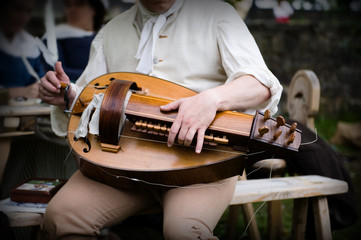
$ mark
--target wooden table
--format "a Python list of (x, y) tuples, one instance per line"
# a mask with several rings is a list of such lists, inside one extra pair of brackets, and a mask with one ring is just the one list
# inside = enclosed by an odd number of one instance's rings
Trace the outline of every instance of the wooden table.
[(6, 165), (10, 151), (11, 143), (11, 138), (18, 136), (31, 135), (35, 133), (35, 130), (27, 131), (22, 131), (16, 126), (12, 129), (6, 129), (6, 125), (5, 127), (3, 123), (7, 122), (6, 120), (11, 120), (16, 123), (18, 119), (20, 124), (21, 118), (28, 117), (50, 116), (50, 106), (46, 104), (40, 103), (33, 105), (19, 105), (15, 106), (5, 105), (0, 105), (0, 119), (5, 121), (1, 121), (3, 125), (4, 131), (0, 133), (0, 183), (1, 183), (3, 175)]

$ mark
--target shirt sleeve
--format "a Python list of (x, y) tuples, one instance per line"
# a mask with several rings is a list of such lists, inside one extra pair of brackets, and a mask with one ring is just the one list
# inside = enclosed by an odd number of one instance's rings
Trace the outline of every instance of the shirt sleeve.
[(225, 9), (220, 10), (221, 14), (217, 23), (217, 39), (220, 52), (221, 53), (222, 63), (228, 77), (227, 82), (231, 81), (243, 75), (252, 75), (265, 86), (269, 88), (271, 93), (271, 98), (253, 109), (248, 109), (245, 113), (254, 114), (256, 110), (264, 111), (269, 109), (273, 115), (278, 110), (277, 106), (280, 100), (282, 91), (282, 87), (278, 80), (268, 68), (265, 63), (258, 47), (253, 37), (242, 19), (234, 9), (227, 5)]
[[(98, 77), (102, 75), (107, 73), (107, 66), (104, 54), (103, 47), (103, 35), (101, 29), (93, 41), (91, 47), (89, 60), (87, 66), (82, 74), (76, 82), (71, 84), (76, 93), (76, 99), (77, 99), (82, 90), (89, 82)], [(52, 129), (56, 135), (64, 137), (67, 135), (67, 129), (69, 118), (69, 116), (63, 112), (61, 108), (52, 105), (51, 112), (51, 123)], [(76, 101), (74, 101), (70, 109), (72, 109)]]

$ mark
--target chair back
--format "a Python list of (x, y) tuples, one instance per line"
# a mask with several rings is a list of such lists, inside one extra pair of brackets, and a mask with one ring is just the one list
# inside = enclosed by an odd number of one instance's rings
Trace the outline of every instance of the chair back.
[(315, 128), (314, 121), (314, 116), (318, 113), (319, 109), (320, 97), (320, 83), (318, 78), (315, 73), (311, 70), (298, 70), (293, 77), (289, 86), (287, 102), (287, 108), (290, 118), (300, 122), (305, 125), (312, 130), (316, 129)]

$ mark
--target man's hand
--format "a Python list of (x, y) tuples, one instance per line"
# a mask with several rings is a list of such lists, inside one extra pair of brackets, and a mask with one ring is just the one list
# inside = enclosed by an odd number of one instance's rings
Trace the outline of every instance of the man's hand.
[(64, 92), (61, 88), (61, 82), (69, 84), (70, 88), (68, 92), (68, 96), (71, 104), (75, 98), (75, 92), (71, 87), (69, 78), (64, 71), (62, 67), (61, 62), (57, 62), (55, 66), (55, 71), (48, 71), (44, 77), (40, 79), (39, 90), (39, 97), (45, 102), (49, 104), (59, 106), (65, 108)]
[(167, 143), (170, 148), (174, 143), (176, 137), (178, 133), (178, 143), (187, 146), (191, 144), (196, 133), (197, 135), (196, 153), (200, 153), (203, 145), (205, 132), (206, 130), (212, 122), (216, 114), (218, 107), (219, 102), (217, 96), (212, 94), (210, 91), (206, 91), (193, 96), (194, 97), (183, 98), (163, 106), (161, 106), (161, 110), (164, 111), (178, 110), (178, 115), (173, 123), (169, 133), (168, 141)]

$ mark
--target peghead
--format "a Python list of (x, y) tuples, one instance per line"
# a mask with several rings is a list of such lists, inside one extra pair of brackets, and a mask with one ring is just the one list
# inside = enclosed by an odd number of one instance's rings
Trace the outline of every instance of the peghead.
[(289, 130), (289, 132), (290, 134), (294, 132), (295, 131), (297, 127), (297, 123), (295, 121), (291, 126)]
[(259, 133), (261, 137), (265, 134), (269, 132), (269, 128), (266, 126), (262, 126), (264, 127), (260, 127), (258, 130)]
[(276, 132), (273, 136), (273, 140), (275, 141), (279, 138), (282, 133), (282, 131), (280, 130)]
[(278, 116), (276, 120), (277, 122), (277, 128), (281, 127), (279, 126), (284, 126), (286, 123), (284, 117), (280, 116)]
[(270, 119), (271, 118), (271, 114), (270, 110), (266, 110), (264, 113), (264, 121), (266, 121)]

